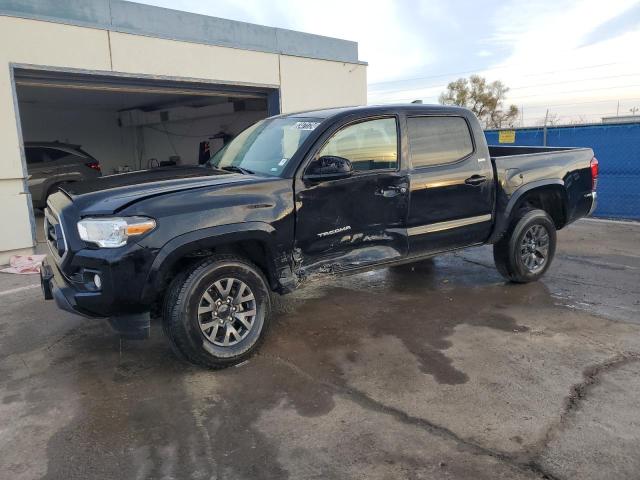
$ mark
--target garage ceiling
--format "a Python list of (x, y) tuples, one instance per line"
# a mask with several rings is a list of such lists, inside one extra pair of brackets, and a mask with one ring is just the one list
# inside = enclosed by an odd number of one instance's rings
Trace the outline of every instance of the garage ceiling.
[(111, 110), (141, 109), (149, 111), (181, 105), (199, 107), (223, 103), (239, 99), (254, 98), (266, 99), (270, 89), (239, 85), (222, 85), (199, 82), (134, 77), (126, 75), (89, 74), (70, 71), (58, 71), (16, 68), (14, 74), (19, 102), (24, 103), (34, 103), (52, 105), (79, 106)]
[(120, 111), (130, 109), (153, 110), (181, 105), (187, 106), (198, 107), (228, 102), (230, 97), (222, 96), (211, 96), (183, 95), (160, 93), (138, 92), (127, 92), (104, 90), (91, 90), (72, 88), (61, 88), (39, 87), (24, 85), (17, 85), (18, 98), (20, 103), (45, 105), (50, 106), (81, 107), (114, 111)]

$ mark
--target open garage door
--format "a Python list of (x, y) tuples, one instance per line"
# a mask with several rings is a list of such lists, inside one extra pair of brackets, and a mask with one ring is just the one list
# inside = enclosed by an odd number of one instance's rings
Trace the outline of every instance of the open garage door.
[(162, 166), (194, 165), (202, 163), (242, 130), (261, 119), (278, 112), (277, 90), (240, 85), (224, 85), (193, 82), (51, 71), (15, 69), (15, 79), (22, 133), (29, 177), (29, 186), (34, 207), (42, 207), (46, 198), (60, 183), (82, 181), (99, 174), (106, 175)]

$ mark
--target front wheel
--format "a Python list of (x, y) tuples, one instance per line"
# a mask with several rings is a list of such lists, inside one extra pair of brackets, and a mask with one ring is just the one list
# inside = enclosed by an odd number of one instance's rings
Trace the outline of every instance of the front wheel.
[(495, 263), (498, 270), (508, 281), (519, 283), (525, 283), (537, 280), (544, 274), (549, 267), (554, 257), (556, 245), (556, 230), (553, 221), (544, 210), (535, 209), (527, 211), (513, 221), (510, 227), (501, 240), (494, 244), (493, 250)]
[(193, 363), (210, 368), (222, 368), (240, 363), (253, 354), (263, 339), (269, 325), (270, 299), (267, 283), (261, 271), (254, 265), (243, 258), (230, 255), (216, 255), (192, 267), (186, 274), (179, 275), (170, 286), (166, 296), (163, 318), (165, 331), (173, 348), (179, 356)]

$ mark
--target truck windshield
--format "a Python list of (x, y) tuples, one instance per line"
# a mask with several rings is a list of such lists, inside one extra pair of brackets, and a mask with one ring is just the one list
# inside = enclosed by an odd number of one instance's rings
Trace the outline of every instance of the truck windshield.
[(243, 131), (209, 160), (208, 165), (212, 167), (248, 173), (256, 173), (279, 177), (291, 158), (311, 132), (320, 124), (321, 119), (313, 118), (287, 117), (289, 118), (274, 118), (262, 120)]

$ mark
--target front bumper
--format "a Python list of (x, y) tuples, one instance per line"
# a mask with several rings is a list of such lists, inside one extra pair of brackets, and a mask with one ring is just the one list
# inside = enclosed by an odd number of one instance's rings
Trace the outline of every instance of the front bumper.
[[(77, 288), (63, 276), (55, 262), (44, 260), (40, 270), (40, 277), (42, 290), (45, 300), (54, 300), (59, 308), (65, 311), (89, 318), (108, 318), (96, 312), (94, 307), (103, 305), (105, 301), (101, 292), (90, 292), (82, 291)], [(150, 315), (148, 311), (139, 313), (128, 313), (109, 316), (108, 320), (113, 329), (123, 337), (136, 340), (149, 338), (150, 332)]]
[(99, 292), (81, 292), (65, 279), (55, 262), (44, 260), (40, 270), (40, 277), (42, 290), (45, 300), (54, 299), (58, 307), (63, 310), (90, 318), (105, 318), (103, 315), (87, 309), (85, 304), (96, 303), (91, 301), (91, 297), (100, 296)]

